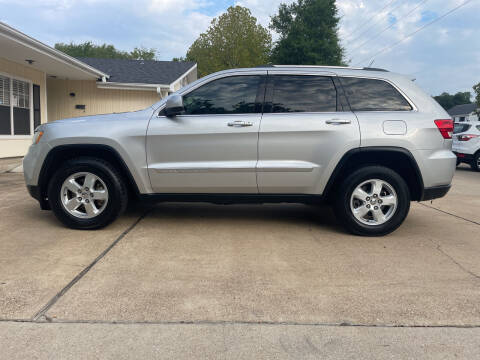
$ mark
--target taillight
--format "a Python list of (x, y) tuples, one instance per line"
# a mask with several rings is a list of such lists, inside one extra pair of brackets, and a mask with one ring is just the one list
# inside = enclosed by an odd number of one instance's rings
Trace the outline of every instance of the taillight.
[(470, 134), (465, 134), (463, 135), (457, 135), (457, 139), (460, 141), (469, 141), (471, 139), (479, 137), (478, 135)]
[(434, 120), (435, 123), (444, 139), (451, 139), (454, 127), (454, 123), (452, 119), (441, 119), (437, 120)]

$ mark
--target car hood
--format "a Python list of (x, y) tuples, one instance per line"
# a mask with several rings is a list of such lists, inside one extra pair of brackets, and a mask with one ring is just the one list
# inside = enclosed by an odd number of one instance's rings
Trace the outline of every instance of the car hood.
[(117, 113), (106, 114), (94, 115), (78, 117), (57, 120), (51, 123), (48, 123), (48, 125), (53, 124), (51, 125), (58, 124), (68, 124), (77, 123), (105, 121), (117, 121), (123, 119), (128, 119), (141, 117), (145, 116), (150, 117), (153, 111), (153, 110), (150, 106), (149, 108), (137, 111)]

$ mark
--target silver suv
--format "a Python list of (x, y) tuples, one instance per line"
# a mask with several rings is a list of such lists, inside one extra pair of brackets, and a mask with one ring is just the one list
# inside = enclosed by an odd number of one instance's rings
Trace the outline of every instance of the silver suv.
[(453, 122), (442, 108), (408, 78), (381, 69), (302, 66), (270, 66), (217, 72), (198, 80), (143, 111), (62, 120), (42, 125), (36, 129), (33, 144), (24, 160), (25, 179), (30, 194), (39, 201), (42, 209), (51, 209), (65, 225), (79, 229), (91, 229), (103, 227), (115, 219), (126, 207), (128, 198), (153, 199), (159, 201), (200, 201), (224, 204), (241, 202), (258, 203), (285, 202), (314, 203), (326, 201), (332, 204), (339, 220), (352, 233), (360, 235), (382, 235), (392, 232), (405, 220), (411, 202), (443, 197), (449, 190), (457, 159), (451, 150)]

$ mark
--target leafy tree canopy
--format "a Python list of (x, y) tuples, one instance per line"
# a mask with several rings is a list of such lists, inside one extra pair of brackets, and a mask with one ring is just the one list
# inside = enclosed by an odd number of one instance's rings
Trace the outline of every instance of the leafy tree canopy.
[(477, 103), (477, 108), (476, 112), (480, 119), (480, 83), (479, 83), (475, 85), (474, 84), (473, 88), (476, 94), (475, 99), (476, 105)]
[(340, 45), (340, 41), (338, 35), (338, 26), (339, 18), (337, 14), (337, 8), (334, 0), (299, 0), (289, 5), (281, 4), (277, 14), (271, 18), (270, 28), (279, 34), (279, 39), (276, 43), (273, 49), (271, 58), (273, 63), (280, 64), (333, 65), (344, 65), (344, 50)]
[(210, 73), (230, 68), (245, 67), (252, 67), (268, 63), (271, 46), (271, 36), (268, 30), (257, 23), (257, 19), (251, 15), (250, 10), (244, 7), (238, 6), (232, 6), (227, 9), (227, 12), (212, 20), (210, 27), (196, 39), (189, 49), (186, 55), (186, 60), (198, 62), (198, 76), (204, 76)]
[(63, 43), (59, 43), (55, 44), (55, 49), (63, 52), (73, 57), (107, 58), (114, 59), (154, 60), (156, 59), (156, 49), (152, 48), (148, 49), (144, 47), (135, 47), (133, 51), (130, 52), (118, 50), (112, 45), (107, 44), (97, 45), (89, 41), (78, 44), (71, 43), (67, 44)]
[(448, 93), (444, 92), (438, 96), (434, 96), (435, 100), (446, 110), (448, 110), (454, 106), (463, 104), (467, 104), (471, 103), (471, 93), (469, 92), (457, 92), (456, 94), (452, 95)]

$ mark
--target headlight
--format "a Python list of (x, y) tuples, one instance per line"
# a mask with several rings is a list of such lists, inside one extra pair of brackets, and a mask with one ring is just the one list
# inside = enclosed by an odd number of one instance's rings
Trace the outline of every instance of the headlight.
[(36, 129), (32, 140), (32, 144), (38, 144), (38, 143), (42, 137), (44, 133), (44, 131)]

